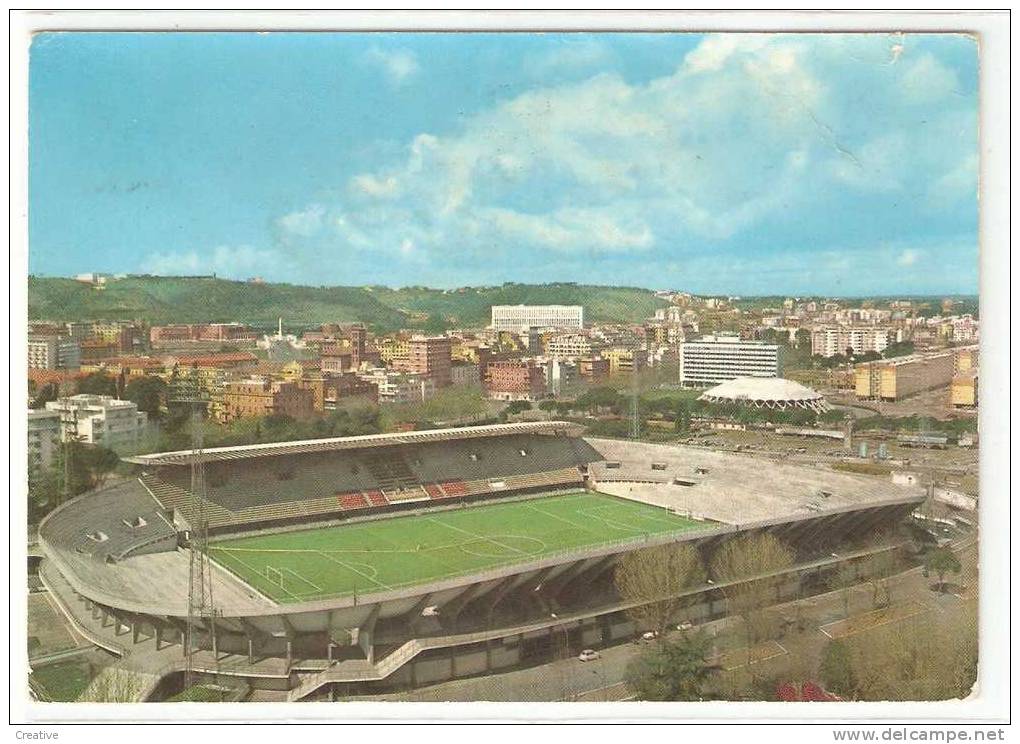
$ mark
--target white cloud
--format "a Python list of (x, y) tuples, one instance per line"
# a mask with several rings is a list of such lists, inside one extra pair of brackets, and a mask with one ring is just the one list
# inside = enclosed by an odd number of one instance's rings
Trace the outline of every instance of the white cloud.
[[(316, 240), (336, 251), (374, 251), (399, 259), (472, 267), (497, 263), (518, 266), (515, 256), (529, 249), (551, 257), (623, 255), (655, 250), (674, 256), (694, 245), (709, 254), (729, 240), (755, 241), (760, 231), (810, 220), (821, 222), (831, 205), (908, 192), (914, 197), (899, 204), (939, 203), (942, 210), (967, 208), (976, 172), (974, 100), (959, 96), (927, 103), (918, 95), (957, 86), (955, 74), (931, 55), (912, 58), (909, 37), (818, 35), (710, 35), (682, 59), (672, 73), (638, 83), (610, 73), (532, 89), (463, 118), (458, 130), (420, 133), (407, 142), (403, 157), (349, 178), (343, 199), (318, 212), (315, 205), (287, 217), (282, 227), (299, 236), (302, 226), (316, 229)], [(413, 73), (417, 64), (406, 61), (396, 67), (402, 80)], [(569, 48), (578, 58), (598, 56), (593, 48)], [(830, 241), (853, 225), (834, 226)]]
[(324, 215), (326, 211), (325, 207), (319, 204), (313, 204), (304, 209), (290, 213), (278, 219), (278, 226), (285, 232), (299, 236), (308, 237), (316, 233), (322, 227)]
[(901, 251), (897, 259), (897, 265), (904, 267), (909, 267), (914, 265), (921, 259), (922, 255), (917, 249), (906, 249)]
[(280, 255), (273, 251), (257, 249), (248, 245), (234, 246), (220, 245), (209, 251), (188, 251), (157, 253), (150, 254), (142, 261), (141, 268), (143, 272), (161, 275), (189, 275), (214, 273), (221, 277), (242, 279), (262, 273), (277, 273), (284, 263)]
[(574, 38), (568, 37), (558, 42), (552, 49), (527, 56), (523, 65), (526, 72), (532, 77), (543, 78), (550, 75), (561, 74), (583, 73), (607, 62), (612, 56), (604, 43), (589, 37)]
[(396, 86), (403, 85), (416, 75), (420, 70), (416, 56), (410, 51), (398, 49), (383, 49), (379, 47), (374, 47), (366, 53), (366, 60), (380, 68), (385, 74), (391, 83)]

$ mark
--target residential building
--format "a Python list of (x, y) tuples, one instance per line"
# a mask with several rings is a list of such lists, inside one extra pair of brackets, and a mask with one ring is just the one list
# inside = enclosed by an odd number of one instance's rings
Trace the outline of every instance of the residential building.
[(491, 328), (495, 330), (505, 330), (519, 332), (533, 328), (545, 328), (582, 329), (584, 325), (584, 311), (582, 306), (574, 305), (494, 305), (491, 309)]
[(283, 415), (297, 419), (306, 418), (314, 414), (314, 393), (293, 382), (274, 381), (263, 377), (251, 377), (241, 380), (233, 380), (223, 383), (221, 418), (227, 421), (243, 418), (273, 415)]
[(611, 375), (620, 374), (628, 374), (635, 371), (640, 371), (646, 367), (648, 362), (648, 354), (644, 349), (614, 348), (603, 352), (602, 356), (609, 362), (609, 371)]
[(740, 377), (779, 377), (779, 349), (777, 345), (756, 341), (741, 340), (737, 335), (707, 335), (696, 341), (687, 341), (679, 345), (680, 384), (687, 386), (706, 386), (713, 385)]
[(481, 382), (481, 373), (479, 364), (460, 361), (451, 363), (450, 373), (451, 385), (456, 386), (478, 386)]
[(882, 353), (890, 343), (902, 340), (901, 334), (895, 329), (883, 326), (832, 326), (813, 329), (811, 333), (812, 354), (827, 357), (846, 354), (848, 348), (856, 355), (872, 352)]
[(103, 395), (79, 394), (46, 403), (46, 409), (58, 413), (64, 423), (61, 435), (62, 441), (72, 436), (85, 443), (101, 445), (112, 448), (131, 447), (139, 442), (147, 427), (147, 414), (138, 410), (135, 403)]
[(610, 373), (610, 365), (609, 360), (601, 357), (593, 356), (579, 358), (577, 361), (578, 375), (580, 379), (591, 384), (596, 384), (607, 379)]
[(542, 368), (530, 359), (493, 360), (486, 366), (485, 377), (485, 386), (490, 398), (509, 401), (520, 400), (534, 401), (543, 398), (546, 393), (546, 380)]
[(922, 391), (950, 385), (956, 373), (956, 354), (953, 349), (940, 352), (912, 355), (858, 364), (855, 367), (855, 392), (858, 398), (894, 401)]
[(28, 468), (30, 473), (36, 471), (53, 467), (59, 450), (61, 439), (61, 415), (58, 410), (28, 410)]
[(432, 379), (437, 387), (445, 387), (451, 384), (451, 340), (444, 336), (415, 336), (410, 340), (407, 367), (407, 371), (413, 374), (419, 375)]
[(952, 406), (958, 408), (975, 408), (978, 404), (978, 384), (979, 376), (976, 367), (964, 372), (956, 374), (952, 381), (950, 391), (950, 401)]
[(434, 395), (436, 388), (435, 382), (430, 378), (422, 376), (385, 368), (373, 368), (357, 373), (357, 377), (363, 381), (376, 386), (378, 403), (393, 403), (402, 404), (423, 402)]
[(545, 351), (546, 356), (561, 359), (567, 359), (590, 355), (592, 351), (590, 339), (584, 334), (576, 333), (554, 335), (546, 344)]
[(75, 369), (79, 367), (81, 355), (79, 343), (66, 336), (50, 335), (28, 335), (28, 368), (53, 370), (60, 369)]
[(154, 346), (178, 343), (196, 342), (255, 343), (258, 337), (254, 330), (248, 326), (240, 323), (209, 323), (205, 324), (183, 324), (159, 326), (153, 326), (150, 330), (150, 343)]

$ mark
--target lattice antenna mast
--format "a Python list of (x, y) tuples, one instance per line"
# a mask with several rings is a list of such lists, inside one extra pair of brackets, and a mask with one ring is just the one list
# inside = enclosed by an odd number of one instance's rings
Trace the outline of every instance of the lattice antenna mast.
[(175, 380), (174, 401), (188, 406), (190, 413), (191, 455), (190, 489), (194, 506), (188, 520), (190, 527), (190, 548), (188, 602), (188, 614), (184, 647), (186, 662), (184, 690), (190, 689), (194, 683), (193, 655), (197, 644), (197, 636), (209, 621), (209, 632), (214, 634), (215, 611), (213, 602), (212, 577), (208, 548), (208, 519), (206, 511), (206, 490), (203, 424), (203, 412), (208, 402), (208, 398), (197, 378), (197, 370), (189, 376)]

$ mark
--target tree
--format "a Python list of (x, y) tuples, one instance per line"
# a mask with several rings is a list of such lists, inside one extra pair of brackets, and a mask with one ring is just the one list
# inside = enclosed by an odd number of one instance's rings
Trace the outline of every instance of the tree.
[(626, 673), (627, 685), (633, 690), (637, 699), (647, 701), (694, 701), (702, 699), (704, 686), (711, 673), (707, 662), (709, 642), (706, 636), (699, 634), (686, 634), (681, 637), (656, 644), (629, 664)]
[(684, 604), (684, 598), (678, 596), (688, 589), (704, 582), (705, 574), (698, 551), (691, 544), (681, 543), (653, 547), (630, 552), (623, 555), (615, 570), (614, 579), (618, 591), (623, 601), (636, 604), (625, 612), (641, 630), (663, 631)]
[(33, 524), (37, 522), (59, 503), (62, 493), (63, 485), (62, 472), (57, 468), (34, 468), (29, 472), (28, 485), (28, 521)]
[(947, 573), (959, 574), (961, 570), (961, 562), (949, 546), (934, 548), (926, 552), (923, 558), (923, 569), (925, 578), (933, 573), (938, 576), (938, 591), (942, 593), (946, 592), (945, 577)]
[(558, 409), (559, 403), (554, 400), (548, 399), (539, 402), (538, 405), (539, 410), (550, 412)]
[(776, 601), (779, 587), (783, 581), (782, 572), (792, 566), (794, 558), (792, 550), (775, 537), (767, 533), (745, 535), (728, 541), (718, 549), (712, 559), (711, 572), (716, 582), (727, 584), (722, 588), (729, 610), (743, 619), (748, 645), (748, 660), (750, 663), (753, 644), (759, 639), (766, 624), (765, 608)]
[(117, 393), (116, 380), (113, 378), (101, 372), (95, 372), (87, 375), (79, 380), (77, 384), (77, 392), (81, 394), (105, 395), (115, 397)]
[(531, 402), (523, 400), (509, 402), (503, 411), (507, 415), (516, 415), (532, 409), (532, 405)]
[(888, 606), (891, 601), (891, 595), (889, 579), (895, 572), (897, 567), (897, 562), (895, 554), (891, 552), (882, 552), (872, 556), (867, 565), (869, 579), (872, 589), (872, 605), (876, 609), (882, 606)]
[(855, 565), (851, 562), (844, 562), (837, 567), (828, 577), (827, 585), (830, 590), (835, 591), (839, 591), (843, 608), (843, 613), (845, 618), (850, 616), (850, 604), (853, 588), (858, 580), (858, 574)]
[(120, 461), (119, 455), (111, 449), (100, 446), (83, 447), (82, 454), (82, 461), (90, 480), (91, 487), (97, 488), (102, 486), (111, 472), (116, 468)]
[(796, 345), (798, 349), (809, 349), (811, 345), (811, 332), (804, 328), (800, 328), (795, 332)]
[(837, 639), (829, 642), (824, 649), (819, 672), (821, 680), (827, 689), (845, 698), (855, 697), (857, 693), (857, 685), (853, 663), (850, 651), (846, 644)]
[(127, 383), (124, 390), (124, 397), (137, 405), (139, 411), (147, 413), (150, 419), (160, 418), (162, 403), (165, 397), (167, 388), (166, 383), (159, 377), (146, 375), (134, 379)]
[(59, 396), (59, 388), (57, 384), (52, 382), (44, 385), (36, 390), (29, 407), (33, 409), (40, 409), (45, 408), (45, 403), (57, 400)]

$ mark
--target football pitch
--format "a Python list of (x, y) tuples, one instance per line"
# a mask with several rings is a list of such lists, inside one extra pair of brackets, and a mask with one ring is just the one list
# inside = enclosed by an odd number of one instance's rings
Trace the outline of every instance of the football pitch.
[(562, 551), (674, 532), (703, 529), (708, 525), (679, 516), (661, 508), (598, 493), (578, 492), (507, 503), (491, 504), (343, 525), (223, 540), (209, 545), (212, 558), (263, 594), (282, 603), (379, 592), (424, 583), (504, 565), (529, 561)]

